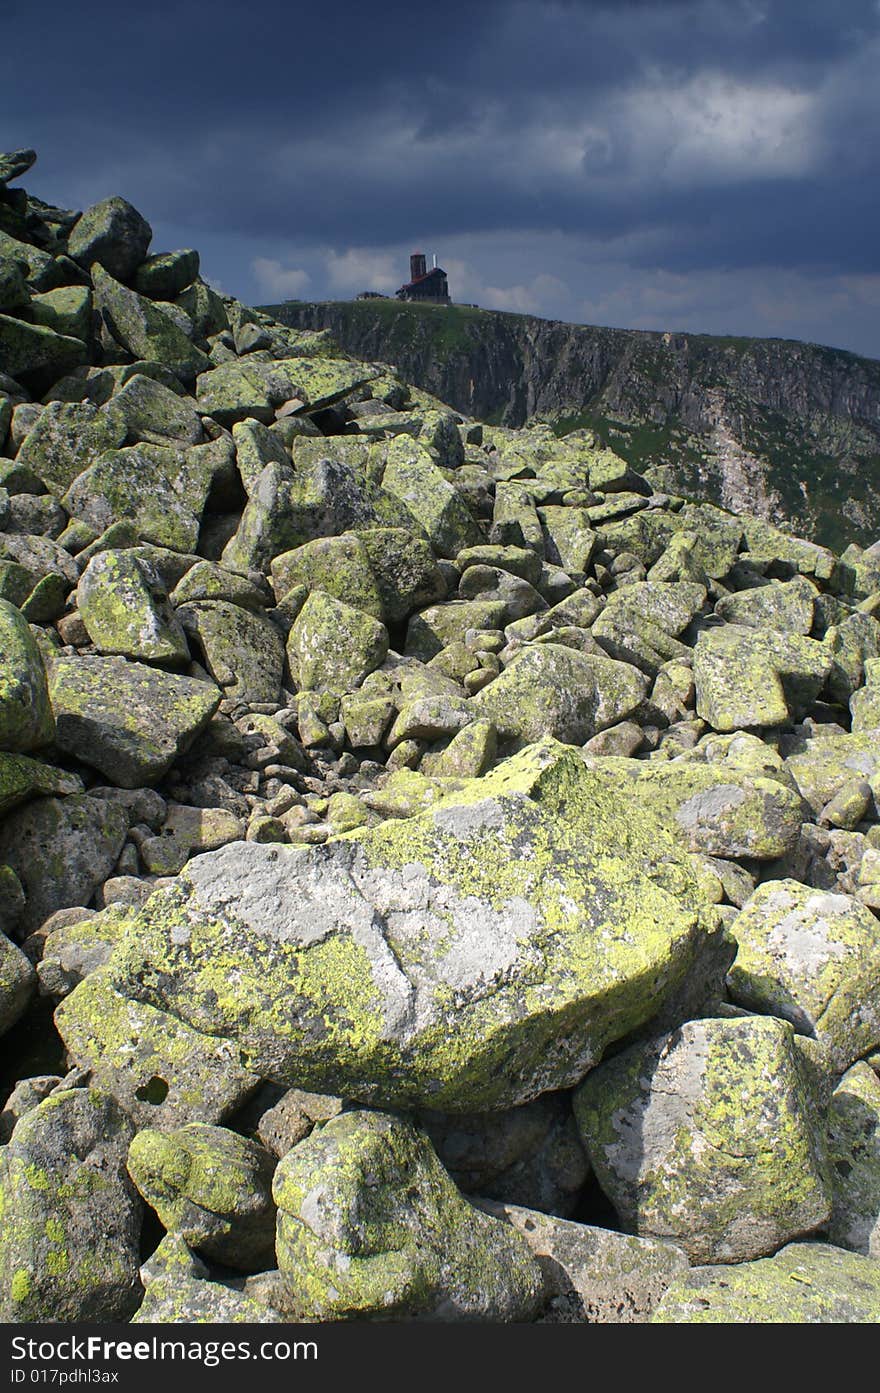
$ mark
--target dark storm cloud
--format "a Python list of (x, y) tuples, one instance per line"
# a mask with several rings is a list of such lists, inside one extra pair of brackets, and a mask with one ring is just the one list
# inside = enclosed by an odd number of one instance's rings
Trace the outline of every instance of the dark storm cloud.
[[(42, 157), (29, 182), (36, 194), (77, 206), (120, 191), (148, 213), (160, 239), (200, 245), (207, 273), (247, 299), (278, 292), (352, 294), (361, 271), (384, 289), (403, 277), (405, 246), (425, 239), (458, 263), (458, 296), (578, 319), (605, 303), (632, 324), (679, 309), (699, 328), (749, 330), (736, 315), (772, 315), (756, 332), (803, 332), (880, 353), (880, 340), (865, 315), (879, 270), (876, 232), (880, 184), (876, 71), (880, 47), (880, 10), (874, 0), (693, 0), (496, 0), (428, 6), (389, 0), (381, 5), (260, 3), (232, 8), (188, 0), (156, 0), (149, 9), (97, 3), (34, 6), (7, 2), (0, 65), (0, 105), (5, 145), (34, 144)], [(541, 260), (554, 237), (555, 264)], [(677, 278), (704, 289), (690, 297)]]

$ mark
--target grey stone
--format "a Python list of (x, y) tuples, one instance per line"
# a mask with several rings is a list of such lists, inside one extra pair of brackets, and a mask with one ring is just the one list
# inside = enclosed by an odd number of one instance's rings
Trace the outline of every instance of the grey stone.
[[(715, 977), (719, 923), (690, 872), (687, 855), (653, 819), (623, 805), (570, 754), (548, 745), (526, 752), (414, 820), (358, 830), (343, 839), (296, 850), (251, 842), (234, 844), (190, 861), (173, 888), (156, 894), (112, 959), (108, 969), (121, 992), (177, 1016), (195, 1029), (232, 1040), (252, 1071), (277, 1081), (372, 1103), (472, 1112), (508, 1107), (577, 1081), (607, 1046), (671, 1005), (685, 979), (708, 990)], [(456, 1031), (450, 1036), (446, 1012), (451, 993), (456, 1001)], [(217, 995), (218, 970), (223, 981), (235, 974), (235, 991)], [(71, 1008), (86, 982), (65, 1003)]]
[(273, 1190), (279, 1211), (277, 1253), (290, 1311), (300, 1319), (349, 1319), (368, 1316), (422, 1315), (437, 1320), (527, 1320), (536, 1313), (544, 1294), (540, 1270), (520, 1234), (468, 1205), (445, 1174), (424, 1133), (404, 1121), (380, 1113), (352, 1111), (331, 1120), (286, 1155), (276, 1172)]
[(60, 749), (75, 755), (121, 787), (137, 788), (157, 782), (210, 721), (222, 697), (214, 684), (163, 672), (120, 657), (82, 657), (72, 658), (61, 657), (54, 661), (50, 678), (50, 694), (56, 721), (56, 739)]
[(145, 256), (152, 237), (152, 228), (132, 205), (119, 196), (106, 199), (92, 206), (82, 214), (71, 230), (68, 242), (68, 252), (72, 259), (85, 268), (91, 269), (97, 263), (118, 280), (128, 281)]
[(64, 799), (40, 798), (8, 815), (0, 825), (0, 861), (11, 866), (24, 887), (27, 901), (19, 926), (26, 932), (36, 930), (54, 911), (72, 906), (87, 906), (97, 888), (111, 873), (127, 835), (127, 820), (122, 809), (86, 795), (75, 795)]
[(0, 1229), (0, 1319), (12, 1322), (61, 1322), (126, 1320), (139, 1300), (138, 1259), (141, 1207), (124, 1167), (133, 1128), (115, 1102), (94, 1089), (72, 1089), (55, 1092), (20, 1119), (7, 1146), (0, 1153), (0, 1193), (5, 1221)]
[(696, 1262), (739, 1263), (774, 1252), (782, 1243), (825, 1227), (830, 1214), (830, 1188), (823, 1123), (810, 1072), (789, 1024), (770, 1017), (691, 1020), (671, 1035), (633, 1046), (593, 1071), (575, 1094), (575, 1113), (590, 1161), (627, 1229), (642, 1236), (673, 1240)]

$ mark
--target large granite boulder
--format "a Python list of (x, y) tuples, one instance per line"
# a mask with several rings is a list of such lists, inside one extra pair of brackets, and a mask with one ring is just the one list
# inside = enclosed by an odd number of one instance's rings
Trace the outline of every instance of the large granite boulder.
[(473, 700), (475, 714), (494, 723), (501, 739), (513, 739), (525, 744), (548, 734), (565, 743), (582, 744), (600, 731), (623, 720), (635, 710), (646, 695), (648, 684), (643, 674), (630, 664), (581, 653), (556, 643), (528, 645), (493, 682), (483, 688)]
[(833, 1244), (880, 1260), (880, 1079), (868, 1063), (859, 1062), (846, 1072), (834, 1092), (829, 1112), (829, 1147), (833, 1194), (833, 1207), (828, 1233)]
[[(719, 927), (683, 851), (664, 828), (586, 770), (581, 760), (551, 743), (533, 748), (409, 822), (387, 822), (322, 845), (293, 850), (253, 843), (234, 844), (191, 861), (173, 887), (155, 893), (114, 952), (106, 974), (122, 995), (167, 1011), (196, 1030), (235, 1042), (248, 1069), (277, 1081), (374, 1103), (471, 1112), (506, 1107), (574, 1083), (597, 1063), (608, 1044), (665, 1012), (683, 1011), (681, 994), (719, 989)], [(64, 1003), (74, 1016), (80, 987)]]
[(114, 196), (97, 203), (85, 211), (71, 229), (68, 245), (69, 256), (85, 268), (92, 269), (96, 263), (118, 280), (125, 281), (129, 280), (146, 255), (152, 236), (152, 228), (138, 211), (124, 198)]
[[(26, 1008), (34, 992), (36, 981), (32, 965), (18, 947), (10, 941), (0, 928), (0, 1035), (4, 1034), (20, 1017)], [(6, 877), (9, 868), (0, 867), (0, 895), (7, 895)]]
[(0, 824), (0, 862), (6, 862), (15, 871), (25, 890), (27, 902), (20, 924), (27, 932), (38, 928), (55, 910), (88, 904), (97, 887), (110, 875), (124, 843), (128, 829), (128, 821), (122, 807), (84, 794), (64, 798), (39, 798), (12, 812)]
[(177, 664), (189, 660), (189, 651), (183, 629), (171, 606), (156, 570), (129, 550), (108, 549), (97, 553), (84, 570), (77, 588), (77, 606), (89, 636), (101, 655), (118, 655), (150, 663)]
[(832, 651), (819, 642), (792, 632), (734, 623), (705, 630), (700, 636), (694, 651), (694, 678), (697, 696), (697, 713), (715, 730), (722, 733), (743, 729), (766, 729), (785, 725), (806, 715), (832, 670)]
[(731, 927), (739, 949), (728, 978), (731, 998), (746, 1008), (789, 1020), (797, 1031), (825, 1043), (838, 1070), (843, 1070), (880, 1044), (880, 934), (875, 914), (851, 896), (820, 891), (790, 879), (760, 884)]

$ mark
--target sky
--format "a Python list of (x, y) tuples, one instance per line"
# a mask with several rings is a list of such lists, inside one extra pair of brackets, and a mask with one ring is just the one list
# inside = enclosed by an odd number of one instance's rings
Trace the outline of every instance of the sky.
[(23, 184), (44, 200), (79, 209), (115, 193), (128, 197), (154, 227), (153, 251), (195, 245), (208, 281), (253, 305), (285, 299), (347, 299), (368, 288), (391, 294), (407, 278), (411, 250), (438, 255), (455, 301), (569, 321), (628, 327), (807, 339), (880, 358), (880, 0), (447, 0), (434, 6), (399, 0), (325, 5), (288, 0), (154, 0), (143, 6), (104, 0), (3, 0), (3, 42), (0, 48), (0, 148), (34, 147), (40, 159)]

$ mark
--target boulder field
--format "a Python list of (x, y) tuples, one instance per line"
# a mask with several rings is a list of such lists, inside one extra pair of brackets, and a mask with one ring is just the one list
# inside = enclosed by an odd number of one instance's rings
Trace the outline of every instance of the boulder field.
[(662, 492), (586, 431), (511, 430), (464, 418), (381, 363), (352, 361), (326, 333), (290, 329), (210, 288), (193, 250), (152, 253), (150, 224), (121, 197), (76, 214), (29, 197), (18, 185), (34, 153), (0, 155), (0, 1321), (224, 1322), (358, 1319), (581, 1322), (878, 1322), (880, 1301), (880, 544), (837, 554), (758, 519)]

